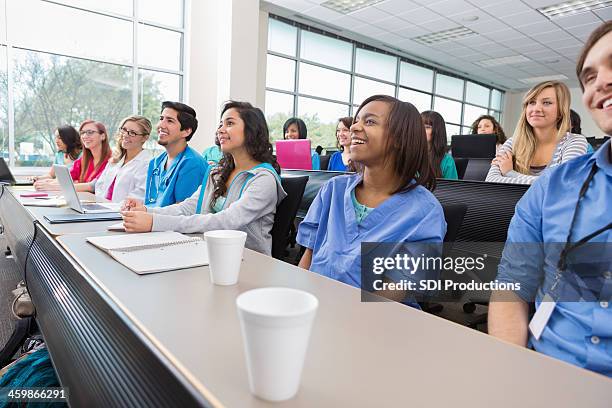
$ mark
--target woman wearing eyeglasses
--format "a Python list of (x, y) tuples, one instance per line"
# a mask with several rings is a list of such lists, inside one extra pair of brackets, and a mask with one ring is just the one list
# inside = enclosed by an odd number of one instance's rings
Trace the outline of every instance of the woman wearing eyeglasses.
[[(83, 122), (79, 129), (79, 133), (83, 149), (81, 157), (74, 161), (70, 173), (74, 183), (89, 183), (96, 180), (104, 170), (111, 156), (111, 149), (109, 143), (106, 127), (100, 122), (88, 119)], [(36, 190), (44, 190), (57, 191), (60, 189), (57, 180), (45, 180), (45, 183), (35, 185)], [(88, 191), (83, 187), (77, 184), (77, 191)]]
[(142, 200), (145, 194), (147, 173), (147, 168), (152, 156), (151, 152), (143, 148), (144, 143), (148, 140), (152, 127), (151, 123), (147, 118), (140, 116), (129, 116), (122, 121), (116, 136), (116, 144), (113, 156), (104, 170), (97, 179), (87, 183), (76, 184), (77, 191), (85, 191), (95, 193), (97, 197), (119, 203), (128, 197)]

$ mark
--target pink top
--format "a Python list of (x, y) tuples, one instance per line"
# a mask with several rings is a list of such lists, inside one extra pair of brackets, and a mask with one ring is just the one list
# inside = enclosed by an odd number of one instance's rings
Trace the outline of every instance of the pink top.
[(107, 191), (105, 198), (112, 201), (113, 192), (116, 179), (116, 175), (112, 182)]
[[(109, 155), (102, 163), (98, 169), (94, 173), (94, 161), (92, 160), (89, 162), (88, 167), (85, 173), (85, 178), (81, 182), (90, 182), (98, 178), (105, 168), (107, 164), (110, 157)], [(70, 172), (72, 179), (76, 182), (80, 182), (79, 177), (81, 173), (81, 169), (83, 156), (80, 156), (73, 164), (73, 166)]]

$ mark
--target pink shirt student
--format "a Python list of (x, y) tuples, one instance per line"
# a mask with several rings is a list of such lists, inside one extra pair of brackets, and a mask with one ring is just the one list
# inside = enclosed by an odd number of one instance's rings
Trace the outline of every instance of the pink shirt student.
[(107, 164), (110, 156), (105, 158), (97, 170), (94, 167), (94, 161), (92, 160), (90, 161), (86, 170), (84, 179), (81, 181), (79, 179), (81, 173), (82, 163), (82, 157), (76, 160), (73, 164), (73, 166), (70, 172), (72, 178), (75, 182), (90, 182), (98, 178), (105, 168)]

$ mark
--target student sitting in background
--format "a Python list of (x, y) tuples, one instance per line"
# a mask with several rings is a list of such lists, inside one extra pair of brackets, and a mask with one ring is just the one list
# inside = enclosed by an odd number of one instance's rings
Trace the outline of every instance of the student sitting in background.
[(120, 202), (129, 197), (144, 199), (147, 169), (152, 156), (151, 152), (143, 149), (144, 143), (148, 140), (152, 127), (150, 122), (147, 118), (140, 116), (131, 116), (123, 119), (116, 137), (117, 141), (115, 148), (115, 153), (98, 179), (89, 183), (76, 184), (77, 191), (94, 192), (98, 197), (115, 202)]
[(164, 147), (166, 151), (150, 161), (148, 168), (147, 175), (145, 198), (145, 203), (150, 206), (165, 207), (182, 201), (191, 196), (201, 183), (208, 167), (201, 155), (187, 145), (197, 129), (198, 123), (195, 110), (189, 106), (179, 102), (164, 101), (162, 105), (162, 109), (157, 128), (159, 137), (158, 144)]
[[(307, 129), (304, 121), (298, 118), (290, 118), (283, 124), (283, 129), (284, 139), (307, 139)], [(319, 155), (313, 149), (311, 159), (312, 157), (312, 170), (320, 170), (320, 159)]]
[(503, 130), (501, 126), (493, 116), (489, 115), (482, 115), (474, 121), (471, 128), (471, 134), (494, 134), (496, 137), (496, 155), (507, 139)]
[[(577, 112), (572, 109), (570, 109), (570, 129), (571, 127), (570, 133), (578, 135), (582, 135), (581, 122), (581, 118)], [(587, 153), (592, 153), (595, 151), (589, 142), (587, 145)]]
[(218, 144), (218, 132), (215, 135), (215, 144), (206, 149), (202, 154), (202, 156), (206, 162), (210, 165), (216, 165), (220, 161), (223, 156), (223, 154)]
[(358, 109), (351, 130), (350, 158), (358, 170), (357, 174), (337, 176), (325, 183), (313, 201), (305, 218), (299, 227), (297, 242), (307, 249), (298, 266), (356, 287), (361, 286), (361, 242), (442, 242), (446, 231), (446, 223), (441, 205), (428, 189), (436, 184), (428, 158), (425, 130), (418, 111), (412, 104), (384, 95), (376, 95), (366, 99)]
[[(80, 157), (82, 150), (82, 145), (78, 131), (73, 127), (69, 125), (65, 125), (57, 128), (54, 133), (57, 150), (55, 157), (54, 164), (67, 165), (70, 169), (75, 161)], [(34, 177), (34, 182), (55, 178), (55, 173), (53, 167), (52, 167), (47, 175)], [(43, 183), (39, 183), (41, 186)]]
[[(70, 174), (75, 183), (87, 183), (96, 180), (104, 170), (112, 153), (109, 142), (106, 127), (100, 122), (90, 120), (86, 120), (80, 125), (79, 132), (84, 149), (81, 157), (74, 161)], [(36, 190), (42, 190), (59, 191), (59, 185), (57, 180), (44, 180), (40, 183), (35, 184)]]
[[(572, 364), (612, 377), (612, 306), (610, 292), (612, 253), (609, 249), (612, 242), (612, 214), (609, 209), (612, 198), (612, 146), (609, 140), (593, 154), (585, 155), (561, 165), (541, 176), (529, 189), (519, 202), (508, 232), (508, 239), (499, 268), (497, 280), (504, 283), (520, 283), (520, 290), (492, 293), (488, 316), (489, 334), (522, 347), (530, 346), (537, 351)], [(599, 127), (608, 135), (612, 135), (612, 110), (609, 105), (612, 94), (612, 21), (607, 21), (598, 27), (587, 40), (578, 60), (576, 71), (583, 94), (582, 101)], [(571, 261), (584, 250), (600, 263), (581, 265)], [(514, 255), (522, 248), (533, 248), (528, 260)], [(535, 300), (536, 313), (530, 327), (529, 323), (529, 304)], [(543, 250), (550, 247), (568, 249), (558, 254)], [(596, 286), (588, 286), (594, 280), (599, 281), (599, 294)], [(557, 302), (545, 301), (545, 294)], [(576, 294), (568, 295), (569, 290), (576, 290)], [(543, 248), (536, 243), (544, 243)], [(554, 294), (567, 294), (559, 297)]]
[(329, 171), (340, 171), (344, 172), (348, 171), (349, 157), (351, 140), (350, 135), (350, 127), (353, 121), (353, 117), (344, 117), (339, 119), (336, 130), (337, 146), (340, 150), (332, 155), (329, 161), (328, 168)]
[(212, 168), (199, 189), (189, 198), (181, 203), (162, 208), (144, 207), (140, 201), (127, 199), (124, 208), (131, 210), (123, 212), (125, 230), (132, 232), (140, 232), (173, 230), (185, 233), (201, 233), (212, 230), (227, 229), (240, 230), (247, 233), (246, 247), (270, 256), (272, 242), (271, 231), (277, 206), (286, 196), (279, 177), (280, 168), (274, 157), (267, 124), (263, 112), (249, 103), (229, 101), (222, 109), (221, 124), (218, 130), (218, 138), (224, 155), (217, 167)]
[(429, 158), (434, 171), (435, 178), (458, 179), (458, 175), (454, 161), (451, 155), (447, 153), (447, 137), (444, 118), (438, 112), (432, 111), (423, 111), (421, 115), (425, 129), (428, 145)]
[(527, 92), (523, 100), (523, 110), (515, 131), (513, 137), (507, 140), (494, 160), (485, 181), (521, 184), (532, 184), (545, 169), (556, 166), (586, 153), (588, 143), (583, 136), (570, 134), (570, 93), (566, 85), (557, 81), (546, 81), (535, 86)]

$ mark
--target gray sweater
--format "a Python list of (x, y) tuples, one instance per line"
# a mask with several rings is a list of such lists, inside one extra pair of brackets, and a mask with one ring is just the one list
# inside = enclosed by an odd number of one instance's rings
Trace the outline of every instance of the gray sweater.
[(209, 175), (205, 188), (202, 204), (201, 213), (196, 213), (201, 187), (189, 198), (180, 203), (165, 207), (147, 207), (147, 212), (153, 213), (153, 222), (152, 231), (177, 231), (183, 233), (202, 233), (213, 230), (227, 229), (245, 231), (247, 235), (245, 247), (267, 255), (271, 254), (272, 237), (270, 233), (274, 222), (276, 208), (286, 196), (277, 173), (265, 167), (257, 167), (246, 172), (239, 173), (232, 182), (227, 192), (226, 200), (223, 211), (216, 213), (211, 213), (210, 206), (214, 186)]

